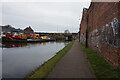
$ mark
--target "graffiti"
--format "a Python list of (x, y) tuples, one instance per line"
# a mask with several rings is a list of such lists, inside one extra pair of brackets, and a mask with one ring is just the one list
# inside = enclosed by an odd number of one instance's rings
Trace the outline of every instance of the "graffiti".
[(96, 29), (92, 31), (91, 34), (91, 41), (94, 47), (100, 48), (99, 47), (99, 42), (100, 36), (99, 35), (99, 31), (100, 30)]
[(113, 46), (118, 46), (116, 47), (120, 46), (120, 23), (117, 18), (114, 18), (112, 21), (104, 26), (103, 25), (102, 33), (102, 37), (103, 39), (102, 40), (106, 43)]
[(80, 41), (85, 42), (86, 38), (85, 40), (84, 32), (82, 35), (81, 33), (80, 40)]
[(114, 18), (112, 21), (107, 24), (106, 24), (100, 29), (94, 29), (91, 33), (91, 41), (94, 47), (99, 48), (100, 48), (101, 44), (101, 43), (106, 44), (113, 46), (120, 47), (120, 23), (117, 18)]
[(111, 28), (112, 26), (114, 37), (115, 35), (120, 33), (120, 27), (119, 22), (117, 18), (114, 18), (112, 22), (111, 23)]

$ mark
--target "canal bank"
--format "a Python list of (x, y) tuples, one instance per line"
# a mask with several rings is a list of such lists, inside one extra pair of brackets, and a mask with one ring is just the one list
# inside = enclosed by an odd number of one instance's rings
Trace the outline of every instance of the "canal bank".
[(70, 43), (56, 54), (56, 55), (43, 64), (41, 64), (43, 65), (39, 67), (34, 71), (25, 77), (26, 79), (31, 78), (46, 78), (48, 75), (53, 69), (58, 62), (68, 51), (71, 47), (73, 45), (74, 41), (73, 41)]

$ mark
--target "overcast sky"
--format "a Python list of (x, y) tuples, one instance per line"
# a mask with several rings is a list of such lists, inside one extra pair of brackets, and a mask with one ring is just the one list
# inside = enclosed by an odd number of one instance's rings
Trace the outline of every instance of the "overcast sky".
[(27, 27), (27, 26), (31, 26), (33, 29), (33, 30), (41, 32), (63, 32), (67, 29), (71, 32), (78, 32), (79, 30), (79, 26), (80, 22), (79, 18), (80, 20), (82, 16), (82, 11), (84, 7), (87, 8), (88, 8), (90, 4), (90, 0), (87, 2), (4, 2), (0, 3), (1, 6), (0, 7), (2, 10), (0, 12), (0, 17), (2, 17), (0, 21), (0, 25), (11, 25), (16, 28), (20, 28), (23, 29)]

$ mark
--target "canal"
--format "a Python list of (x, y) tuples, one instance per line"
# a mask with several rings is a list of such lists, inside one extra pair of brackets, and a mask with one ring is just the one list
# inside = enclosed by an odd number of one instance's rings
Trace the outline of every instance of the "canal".
[(69, 42), (48, 42), (44, 43), (36, 43), (32, 44), (34, 43), (19, 44), (11, 43), (3, 44), (2, 51), (2, 77), (5, 78), (21, 78), (25, 77), (25, 76), (33, 71), (42, 64), (52, 57), (59, 51), (65, 47), (68, 43)]

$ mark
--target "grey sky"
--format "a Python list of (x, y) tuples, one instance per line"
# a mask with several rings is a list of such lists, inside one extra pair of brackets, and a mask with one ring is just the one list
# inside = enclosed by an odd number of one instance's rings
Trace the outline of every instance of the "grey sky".
[(69, 29), (70, 32), (78, 32), (80, 21), (79, 19), (81, 19), (82, 13), (83, 8), (86, 7), (88, 8), (90, 4), (90, 1), (86, 2), (2, 2), (2, 6), (0, 6), (0, 7), (2, 10), (1, 12), (0, 10), (0, 15), (2, 18), (2, 23), (0, 23), (0, 25), (9, 25), (7, 24), (14, 26), (15, 28), (19, 28), (23, 29), (28, 26), (31, 26), (35, 31), (46, 32), (64, 32), (64, 30)]

